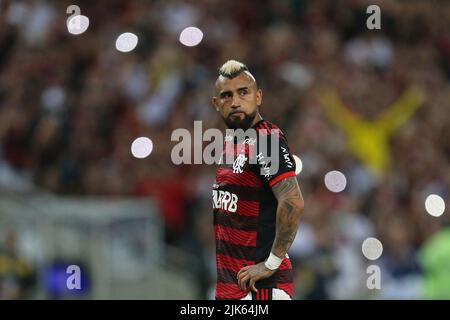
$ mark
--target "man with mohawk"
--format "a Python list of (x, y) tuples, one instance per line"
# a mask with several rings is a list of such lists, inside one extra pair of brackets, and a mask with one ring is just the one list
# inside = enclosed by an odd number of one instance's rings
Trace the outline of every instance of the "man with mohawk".
[[(215, 87), (215, 94), (212, 99), (213, 105), (229, 129), (254, 130), (257, 137), (262, 135), (268, 139), (279, 139), (277, 150), (270, 150), (279, 154), (276, 172), (272, 170), (265, 174), (261, 168), (267, 164), (268, 155), (256, 145), (256, 163), (250, 161), (251, 151), (248, 145), (243, 147), (233, 163), (227, 163), (222, 159), (216, 171), (216, 178), (213, 188), (214, 226), (216, 242), (216, 264), (217, 270), (216, 299), (272, 300), (292, 298), (293, 284), (292, 266), (287, 253), (296, 235), (304, 205), (303, 198), (295, 175), (295, 162), (290, 152), (286, 138), (277, 126), (263, 119), (259, 111), (262, 100), (262, 91), (258, 86), (254, 77), (243, 63), (230, 59), (220, 68)], [(225, 148), (222, 158), (230, 151)], [(234, 151), (237, 144), (234, 138)]]

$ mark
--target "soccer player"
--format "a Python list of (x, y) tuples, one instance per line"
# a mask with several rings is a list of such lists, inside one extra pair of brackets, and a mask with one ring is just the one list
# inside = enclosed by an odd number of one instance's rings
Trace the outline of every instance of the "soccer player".
[[(263, 135), (269, 139), (279, 139), (277, 150), (270, 150), (278, 153), (278, 171), (261, 171), (269, 154), (260, 151), (259, 144), (246, 138), (240, 154), (236, 149), (236, 139), (232, 139), (233, 149), (236, 153), (233, 164), (224, 162), (226, 147), (216, 172), (216, 178), (213, 188), (214, 226), (216, 242), (216, 264), (217, 270), (216, 299), (272, 300), (281, 299), (292, 300), (293, 282), (292, 266), (287, 253), (296, 235), (304, 205), (303, 198), (295, 175), (295, 162), (289, 150), (286, 138), (277, 126), (263, 119), (259, 112), (262, 99), (262, 91), (258, 86), (255, 79), (244, 64), (234, 60), (229, 60), (220, 68), (212, 103), (223, 119), (227, 127), (231, 129), (254, 130), (259, 138)], [(252, 145), (256, 145), (256, 163), (252, 161)]]

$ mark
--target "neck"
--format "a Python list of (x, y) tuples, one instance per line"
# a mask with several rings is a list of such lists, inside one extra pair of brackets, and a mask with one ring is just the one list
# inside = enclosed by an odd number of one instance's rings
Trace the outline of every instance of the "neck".
[(262, 120), (263, 120), (263, 119), (259, 112), (258, 112), (252, 122), (250, 126), (251, 127), (252, 127), (257, 123)]

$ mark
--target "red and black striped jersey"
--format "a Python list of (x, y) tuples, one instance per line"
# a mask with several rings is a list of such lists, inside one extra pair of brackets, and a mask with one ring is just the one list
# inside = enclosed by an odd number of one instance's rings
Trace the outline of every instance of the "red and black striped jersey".
[[(242, 267), (264, 261), (268, 258), (275, 237), (277, 201), (272, 191), (271, 187), (285, 178), (295, 176), (295, 162), (290, 151), (286, 138), (277, 126), (262, 119), (252, 127), (256, 130), (257, 139), (248, 138), (240, 141), (226, 139), (221, 161), (216, 171), (216, 178), (213, 189), (214, 226), (216, 245), (216, 262), (217, 272), (216, 299), (241, 299), (249, 292), (242, 291), (238, 285), (237, 274)], [(282, 289), (292, 296), (292, 286), (293, 279), (292, 268), (289, 258), (285, 258), (277, 271), (269, 278), (260, 280), (256, 284), (256, 288), (277, 288)], [(233, 151), (234, 161), (225, 161), (227, 154)], [(278, 144), (272, 144), (272, 139), (278, 139)], [(264, 146), (262, 142), (264, 138), (267, 142)]]

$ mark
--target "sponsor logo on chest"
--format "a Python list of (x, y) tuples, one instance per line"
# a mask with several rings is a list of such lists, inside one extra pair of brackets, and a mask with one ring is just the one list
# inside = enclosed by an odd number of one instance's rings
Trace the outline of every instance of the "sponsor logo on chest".
[(234, 213), (237, 210), (237, 206), (238, 198), (236, 194), (226, 191), (220, 190), (213, 190), (213, 208), (216, 209), (222, 209), (226, 211)]

